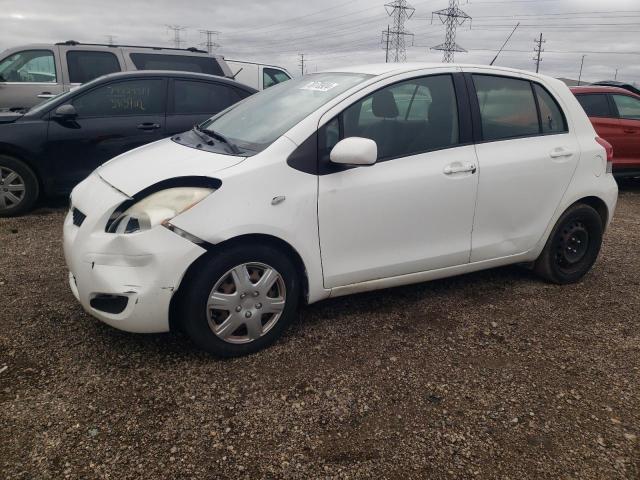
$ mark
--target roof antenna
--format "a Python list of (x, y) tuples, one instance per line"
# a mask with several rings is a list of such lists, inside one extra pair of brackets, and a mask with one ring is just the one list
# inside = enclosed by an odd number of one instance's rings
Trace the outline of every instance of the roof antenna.
[(520, 22), (518, 22), (511, 33), (507, 38), (506, 40), (489, 65), (492, 66), (497, 59), (499, 55), (502, 51), (520, 24)]

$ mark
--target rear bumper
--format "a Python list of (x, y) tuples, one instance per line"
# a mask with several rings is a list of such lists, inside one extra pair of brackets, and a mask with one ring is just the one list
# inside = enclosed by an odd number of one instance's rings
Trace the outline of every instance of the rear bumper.
[[(203, 248), (175, 234), (161, 226), (143, 232), (130, 234), (111, 234), (104, 231), (107, 217), (126, 197), (95, 177), (90, 177), (91, 188), (82, 188), (74, 191), (72, 202), (87, 216), (81, 226), (75, 225), (70, 211), (64, 222), (64, 252), (69, 271), (69, 281), (71, 290), (82, 306), (89, 314), (116, 328), (130, 332), (149, 333), (165, 332), (169, 330), (169, 306), (174, 292), (179, 285), (188, 267), (205, 252)], [(109, 305), (112, 298), (116, 308)]]

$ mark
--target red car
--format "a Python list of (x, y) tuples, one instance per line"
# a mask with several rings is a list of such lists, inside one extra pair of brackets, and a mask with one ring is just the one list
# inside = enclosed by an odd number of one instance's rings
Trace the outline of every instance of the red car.
[(631, 177), (640, 176), (640, 96), (625, 89), (615, 87), (590, 85), (582, 87), (571, 87), (572, 91), (586, 112), (599, 136), (609, 142), (613, 147), (613, 172), (616, 177)]

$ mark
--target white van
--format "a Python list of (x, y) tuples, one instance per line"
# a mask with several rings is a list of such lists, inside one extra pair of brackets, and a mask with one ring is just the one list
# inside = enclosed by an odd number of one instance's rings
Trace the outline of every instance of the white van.
[(239, 82), (252, 87), (258, 90), (263, 90), (274, 85), (288, 80), (292, 78), (290, 73), (285, 69), (281, 67), (271, 65), (248, 62), (227, 59), (223, 59), (232, 71), (232, 78)]
[(185, 71), (230, 77), (231, 73), (222, 56), (210, 55), (205, 51), (194, 48), (182, 49), (155, 47), (146, 47), (122, 45), (86, 44), (71, 40), (61, 43), (20, 46), (6, 50), (0, 54), (0, 109), (27, 109), (45, 100), (103, 75), (122, 71), (139, 70), (170, 70)]

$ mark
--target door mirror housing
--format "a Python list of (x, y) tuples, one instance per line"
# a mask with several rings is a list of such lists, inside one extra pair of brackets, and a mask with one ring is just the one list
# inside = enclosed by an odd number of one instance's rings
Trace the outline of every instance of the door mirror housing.
[(376, 142), (368, 138), (356, 137), (349, 137), (338, 142), (331, 151), (330, 156), (330, 161), (337, 164), (354, 165), (372, 165), (376, 163), (378, 151)]
[(54, 113), (54, 117), (59, 119), (68, 120), (75, 119), (78, 115), (76, 110), (74, 106), (70, 104), (65, 104), (60, 106), (56, 109)]

